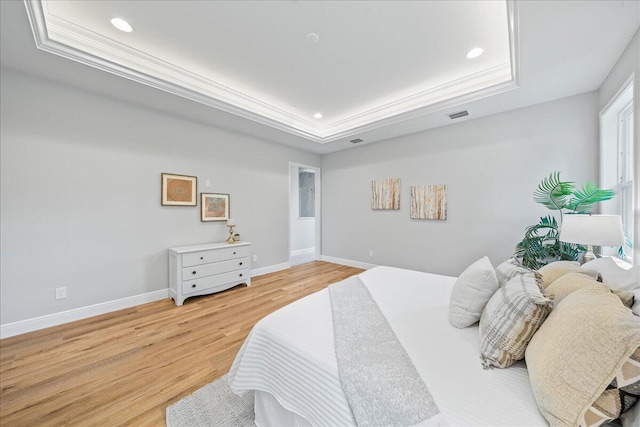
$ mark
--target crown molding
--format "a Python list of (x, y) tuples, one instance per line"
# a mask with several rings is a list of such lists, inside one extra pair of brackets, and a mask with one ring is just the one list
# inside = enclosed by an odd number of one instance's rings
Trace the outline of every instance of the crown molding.
[(40, 49), (93, 67), (197, 102), (315, 142), (323, 144), (416, 117), (489, 96), (518, 87), (518, 76), (519, 64), (517, 4), (514, 0), (507, 0), (510, 62), (441, 85), (338, 120), (321, 127), (313, 122), (226, 86), (205, 77), (86, 29), (49, 13), (47, 7), (47, 0), (24, 0), (36, 45)]

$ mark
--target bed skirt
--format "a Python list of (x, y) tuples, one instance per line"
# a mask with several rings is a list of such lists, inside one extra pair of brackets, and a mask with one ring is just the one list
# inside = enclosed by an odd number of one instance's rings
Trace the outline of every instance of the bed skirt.
[(274, 396), (269, 393), (260, 391), (255, 391), (255, 404), (254, 408), (255, 414), (255, 423), (257, 427), (279, 427), (283, 426), (294, 427), (310, 427), (313, 425), (303, 417), (295, 413), (288, 410), (282, 406)]

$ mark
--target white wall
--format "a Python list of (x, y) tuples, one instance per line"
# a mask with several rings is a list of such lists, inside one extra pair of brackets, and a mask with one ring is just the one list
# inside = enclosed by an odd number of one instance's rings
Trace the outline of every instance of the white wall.
[[(167, 248), (179, 245), (220, 241), (226, 237), (227, 229), (223, 223), (201, 223), (198, 207), (164, 207), (160, 205), (160, 173), (165, 172), (199, 176), (198, 192), (222, 192), (231, 194), (231, 213), (243, 240), (253, 241), (253, 252), (260, 258), (254, 269), (288, 262), (289, 161), (319, 166), (320, 156), (177, 117), (19, 74), (9, 69), (1, 69), (1, 115), (0, 156), (1, 160), (0, 297), (0, 323), (4, 324), (164, 289), (168, 287)], [(67, 300), (54, 300), (54, 288), (67, 286)], [(212, 187), (205, 188), (205, 179), (211, 179)]]
[(315, 247), (315, 236), (316, 232), (315, 228), (316, 220), (308, 218), (302, 219), (299, 216), (299, 166), (293, 163), (290, 167), (291, 184), (290, 182), (290, 207), (291, 229), (291, 252), (298, 251)]
[(604, 109), (618, 91), (632, 74), (634, 75), (634, 109), (635, 131), (634, 135), (635, 175), (634, 179), (635, 189), (635, 196), (634, 207), (635, 213), (634, 224), (635, 222), (634, 253), (633, 257), (635, 265), (640, 265), (640, 30), (638, 30), (623, 53), (602, 84), (598, 92), (599, 96), (599, 106), (600, 110)]
[[(511, 256), (526, 227), (538, 222), (540, 216), (550, 212), (533, 201), (531, 195), (542, 178), (554, 171), (561, 171), (562, 179), (583, 182), (597, 179), (598, 131), (598, 94), (592, 92), (585, 94), (435, 129), (428, 131), (332, 154), (323, 157), (323, 255), (361, 262), (402, 267), (456, 276), (473, 261), (487, 254), (495, 265)], [(410, 185), (446, 184), (448, 188), (448, 219), (444, 221), (411, 220), (409, 216), (409, 197)], [(401, 178), (400, 211), (372, 211), (371, 206), (371, 180), (381, 178)], [(368, 256), (369, 250), (374, 250), (374, 258)]]

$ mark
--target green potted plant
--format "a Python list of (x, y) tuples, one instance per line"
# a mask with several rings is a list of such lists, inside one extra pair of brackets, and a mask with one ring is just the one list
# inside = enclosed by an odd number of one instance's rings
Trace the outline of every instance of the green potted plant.
[(596, 184), (589, 181), (580, 189), (576, 187), (574, 182), (560, 180), (560, 172), (554, 172), (542, 180), (533, 194), (534, 201), (543, 205), (549, 209), (559, 213), (559, 223), (553, 214), (541, 217), (539, 223), (527, 227), (523, 240), (517, 244), (514, 256), (520, 259), (524, 266), (534, 269), (538, 269), (547, 263), (559, 260), (577, 260), (580, 253), (585, 252), (585, 248), (577, 244), (566, 243), (559, 240), (559, 233), (564, 213), (591, 213), (595, 204), (599, 202), (611, 199), (616, 193), (612, 190), (599, 189)]

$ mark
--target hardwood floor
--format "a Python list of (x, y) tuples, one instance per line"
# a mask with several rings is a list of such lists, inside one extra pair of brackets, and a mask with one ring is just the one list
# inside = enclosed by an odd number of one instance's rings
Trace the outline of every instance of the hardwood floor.
[(165, 425), (165, 409), (169, 405), (228, 372), (237, 351), (255, 323), (266, 315), (287, 304), (361, 271), (354, 268), (316, 261), (287, 270), (253, 278), (251, 287), (241, 286), (216, 294), (188, 299), (182, 307), (177, 307), (171, 299), (159, 301), (34, 332), (0, 340), (0, 426), (66, 425), (101, 426), (129, 425), (144, 426)]

